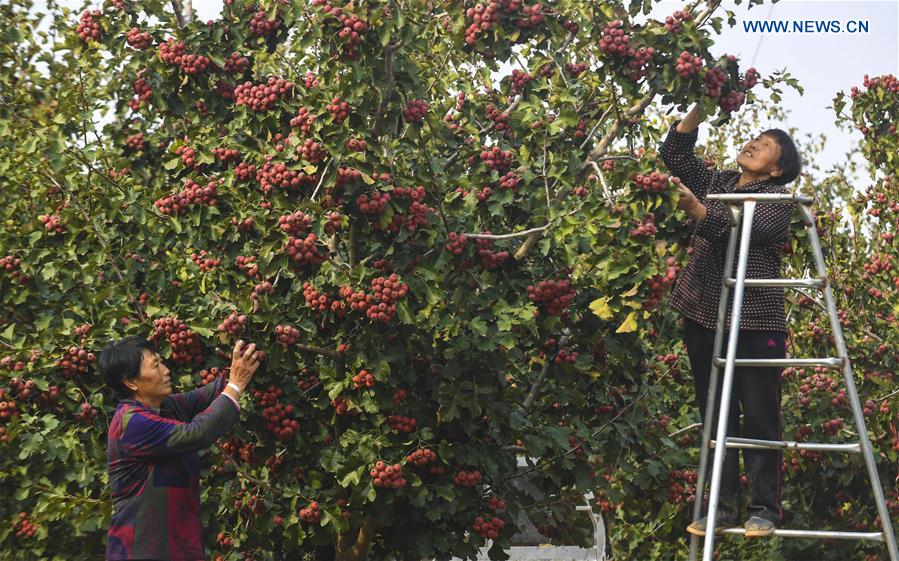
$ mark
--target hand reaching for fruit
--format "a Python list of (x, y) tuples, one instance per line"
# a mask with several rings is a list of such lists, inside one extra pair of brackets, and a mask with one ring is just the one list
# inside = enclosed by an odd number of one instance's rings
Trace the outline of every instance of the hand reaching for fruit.
[(689, 188), (682, 185), (678, 187), (678, 192), (680, 196), (677, 203), (677, 208), (685, 211), (689, 218), (700, 222), (705, 219), (707, 213), (707, 209), (696, 197)]
[(239, 387), (242, 392), (250, 382), (259, 366), (260, 361), (264, 359), (264, 352), (256, 350), (256, 345), (253, 343), (247, 346), (243, 340), (239, 340), (235, 346), (232, 357), (232, 362), (230, 370), (230, 381)]

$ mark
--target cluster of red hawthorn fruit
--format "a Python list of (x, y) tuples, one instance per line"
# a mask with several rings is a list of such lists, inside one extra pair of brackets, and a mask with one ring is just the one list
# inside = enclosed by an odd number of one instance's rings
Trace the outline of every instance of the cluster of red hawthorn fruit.
[(221, 368), (217, 367), (213, 367), (209, 369), (203, 369), (200, 371), (201, 385), (206, 385), (214, 382), (218, 378), (225, 378), (229, 375), (230, 369), (229, 367)]
[(368, 371), (362, 368), (359, 373), (353, 376), (353, 385), (355, 389), (359, 389), (365, 387), (370, 388), (374, 387), (376, 383), (376, 379), (374, 375)]
[(12, 523), (12, 529), (16, 537), (17, 538), (22, 540), (33, 537), (36, 533), (38, 527), (31, 519), (27, 512), (22, 511), (18, 515), (18, 520)]
[(325, 256), (319, 252), (317, 245), (318, 236), (314, 233), (309, 233), (305, 238), (289, 236), (288, 241), (285, 245), (284, 251), (295, 265), (300, 265), (309, 264), (314, 265), (318, 265), (325, 261)]
[(521, 0), (490, 0), (486, 2), (479, 2), (465, 10), (466, 21), (470, 22), (465, 31), (465, 41), (467, 45), (472, 45), (477, 42), (479, 36), (488, 32), (495, 27), (503, 16), (519, 29), (526, 29), (533, 28), (544, 22), (543, 4), (536, 3), (526, 7)]
[(290, 404), (284, 405), (277, 400), (283, 396), (284, 390), (271, 384), (265, 391), (253, 390), (252, 395), (262, 409), (262, 416), (266, 423), (266, 429), (274, 434), (279, 441), (286, 441), (290, 439), (298, 432), (300, 425), (296, 419), (289, 418), (294, 412), (294, 406)]
[(651, 236), (657, 234), (657, 228), (654, 221), (655, 217), (654, 213), (648, 213), (647, 216), (638, 222), (636, 227), (630, 230), (629, 233), (632, 236)]
[(230, 149), (222, 147), (217, 148), (212, 148), (211, 151), (214, 157), (219, 160), (227, 164), (240, 159), (240, 154), (239, 150), (235, 149)]
[(432, 450), (424, 448), (426, 449), (417, 449), (408, 455), (406, 459), (407, 462), (417, 466), (423, 466), (436, 461), (437, 459), (436, 453)]
[(674, 284), (681, 267), (676, 264), (676, 259), (673, 257), (667, 257), (667, 271), (663, 274), (657, 274), (650, 278), (647, 282), (650, 292), (645, 298), (642, 306), (644, 310), (654, 309), (659, 305), (667, 292)]
[(253, 82), (247, 81), (235, 87), (234, 94), (237, 105), (243, 105), (254, 111), (258, 112), (271, 110), (280, 98), (289, 96), (293, 92), (294, 86), (293, 82), (284, 79), (280, 77), (276, 78), (272, 76), (268, 78), (267, 83), (254, 84)]
[(476, 517), (472, 525), (473, 530), (484, 539), (496, 539), (505, 525), (505, 521), (498, 516), (494, 515), (485, 514)]
[(407, 284), (401, 282), (396, 274), (392, 274), (388, 277), (377, 277), (371, 280), (371, 286), (373, 291), (372, 298), (372, 302), (366, 311), (366, 315), (373, 320), (386, 322), (392, 319), (396, 313), (396, 302), (407, 295), (409, 288)]
[(298, 111), (297, 115), (291, 118), (290, 122), (290, 126), (294, 128), (299, 128), (303, 135), (309, 135), (313, 124), (316, 119), (316, 115), (310, 113), (308, 109), (302, 106)]
[[(306, 139), (302, 144), (298, 144), (296, 151), (301, 158), (311, 163), (317, 163), (323, 161), (328, 153), (322, 148), (322, 144), (311, 139)], [(364, 140), (358, 141), (351, 139), (347, 143), (347, 148), (359, 151), (365, 151), (367, 145)]]
[(203, 363), (203, 354), (199, 336), (188, 328), (187, 324), (173, 317), (154, 319), (153, 324), (154, 330), (150, 337), (151, 342), (165, 338), (172, 347), (172, 360), (177, 363), (182, 364)]
[(134, 152), (145, 150), (149, 145), (145, 139), (143, 133), (135, 133), (137, 134), (129, 135), (126, 139), (126, 148)]
[(245, 327), (248, 321), (248, 316), (244, 314), (240, 314), (236, 311), (234, 311), (218, 325), (217, 330), (223, 333), (228, 333), (235, 336), (239, 335)]
[(79, 413), (75, 417), (75, 421), (81, 424), (90, 425), (94, 422), (98, 414), (97, 410), (89, 403), (85, 402), (80, 404)]
[(529, 73), (514, 69), (510, 77), (511, 91), (514, 94), (523, 91), (529, 82), (535, 79)]
[(64, 354), (62, 358), (57, 361), (55, 366), (61, 369), (63, 377), (70, 379), (80, 374), (85, 374), (91, 363), (95, 362), (96, 358), (95, 354), (85, 349), (75, 346), (71, 346)]
[(24, 284), (31, 280), (32, 277), (21, 272), (20, 268), (19, 268), (22, 262), (21, 258), (11, 255), (6, 255), (0, 259), (0, 268), (6, 270), (14, 280), (22, 284)]
[(536, 285), (527, 285), (528, 298), (542, 310), (546, 314), (550, 316), (557, 315), (561, 315), (566, 308), (572, 303), (575, 297), (575, 291), (568, 279), (547, 279), (541, 281)]
[(480, 484), (482, 480), (482, 473), (478, 470), (467, 471), (465, 470), (459, 470), (453, 477), (453, 484), (460, 487), (474, 487)]
[(290, 169), (283, 163), (271, 161), (271, 154), (265, 158), (268, 160), (256, 173), (256, 178), (263, 193), (268, 195), (275, 187), (287, 191), (297, 191), (306, 186), (315, 184), (318, 180), (318, 176), (313, 174), (311, 175), (304, 172)]
[(326, 109), (332, 116), (333, 121), (337, 124), (341, 124), (349, 116), (350, 106), (346, 101), (342, 101), (339, 97), (334, 97), (329, 104), (326, 105)]
[(503, 151), (498, 146), (494, 146), (489, 149), (481, 151), (480, 156), (480, 160), (484, 163), (486, 167), (492, 170), (496, 170), (503, 174), (512, 166), (512, 153), (509, 151)]
[(690, 12), (682, 10), (677, 10), (672, 15), (665, 18), (665, 29), (670, 33), (679, 33), (682, 28), (682, 24), (692, 20), (692, 15)]
[(183, 188), (180, 192), (159, 199), (154, 203), (161, 213), (179, 215), (186, 213), (191, 205), (217, 206), (217, 188), (222, 180), (210, 180), (206, 185), (202, 187), (191, 179), (187, 179)]
[[(667, 189), (669, 180), (669, 174), (654, 171), (647, 175), (639, 174), (635, 175), (635, 180), (639, 188), (647, 192), (660, 192)], [(675, 177), (671, 177), (670, 180), (674, 183), (679, 183), (679, 179)]]
[(235, 259), (236, 266), (250, 278), (258, 280), (260, 276), (259, 266), (256, 262), (255, 256), (237, 256)]
[(99, 23), (93, 19), (101, 17), (101, 10), (86, 10), (80, 17), (79, 23), (76, 29), (76, 33), (83, 42), (87, 43), (91, 40), (97, 41), (101, 34), (101, 29)]
[(361, 19), (356, 15), (344, 13), (343, 9), (337, 6), (333, 6), (326, 0), (313, 0), (311, 6), (320, 6), (325, 14), (330, 17), (325, 18), (325, 24), (334, 27), (340, 28), (337, 34), (338, 38), (344, 41), (343, 48), (343, 53), (347, 60), (355, 60), (357, 53), (357, 48), (363, 39), (363, 34), (369, 30), (369, 24)]
[(276, 331), (278, 342), (285, 348), (296, 343), (300, 337), (300, 332), (296, 327), (286, 324), (281, 324), (276, 326), (275, 332)]
[[(490, 239), (476, 238), (477, 249), (477, 253), (481, 261), (482, 268), (486, 270), (495, 270), (501, 267), (510, 258), (510, 253), (505, 250), (496, 252), (490, 249), (493, 243)], [(483, 233), (491, 233), (487, 231)]]
[(406, 102), (406, 108), (403, 112), (403, 118), (410, 123), (420, 123), (428, 112), (428, 104), (419, 99), (411, 99)]
[(151, 46), (153, 39), (149, 32), (143, 31), (136, 27), (132, 27), (126, 34), (126, 42), (135, 49), (140, 50), (144, 50)]
[(675, 70), (679, 77), (687, 79), (699, 72), (703, 64), (703, 60), (699, 57), (693, 55), (687, 51), (682, 51), (675, 63)]
[(400, 415), (389, 415), (387, 419), (388, 425), (392, 430), (403, 433), (409, 433), (415, 430), (417, 424), (417, 420), (411, 417), (407, 417)]
[(132, 87), (135, 97), (129, 101), (129, 106), (133, 111), (137, 111), (141, 105), (149, 100), (153, 93), (146, 79), (142, 78), (139, 78), (133, 82)]
[(182, 41), (177, 41), (173, 38), (168, 38), (165, 43), (160, 43), (158, 50), (160, 60), (166, 64), (179, 66), (182, 71), (189, 75), (193, 76), (203, 73), (213, 64), (210, 58), (204, 55), (199, 55), (186, 53), (186, 44)]
[(492, 103), (487, 103), (486, 110), (488, 119), (494, 123), (493, 127), (496, 132), (505, 133), (511, 130), (511, 125), (509, 124), (510, 116), (509, 112), (502, 111)]
[(241, 74), (245, 72), (249, 66), (250, 62), (248, 57), (241, 55), (237, 52), (233, 52), (225, 61), (224, 71), (227, 73), (236, 74)]
[(43, 224), (44, 228), (51, 234), (65, 234), (67, 230), (64, 224), (62, 223), (61, 218), (58, 214), (48, 214), (44, 215), (40, 215), (39, 218)]
[(695, 470), (685, 470), (674, 470), (669, 473), (668, 481), (669, 485), (668, 492), (668, 501), (675, 504), (680, 504), (684, 502), (691, 504), (695, 501), (697, 474)]
[(376, 487), (399, 489), (405, 486), (406, 481), (403, 477), (402, 466), (398, 463), (390, 466), (383, 461), (378, 461), (372, 468), (369, 473), (373, 480), (373, 485)]
[(219, 258), (211, 257), (212, 254), (206, 250), (202, 250), (198, 253), (192, 253), (190, 257), (202, 272), (207, 272), (221, 265), (221, 259)]
[(317, 501), (311, 501), (307, 507), (301, 509), (299, 514), (302, 521), (310, 524), (317, 525), (321, 519), (321, 512)]
[[(265, 9), (258, 9), (253, 15), (249, 23), (250, 33), (256, 36), (269, 36), (278, 30), (281, 25), (280, 8), (273, 19), (267, 19)], [(247, 9), (253, 9), (249, 5)]]

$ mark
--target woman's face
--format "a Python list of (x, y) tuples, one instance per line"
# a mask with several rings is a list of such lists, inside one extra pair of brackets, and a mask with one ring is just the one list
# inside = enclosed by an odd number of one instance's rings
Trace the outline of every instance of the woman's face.
[(777, 163), (781, 155), (781, 148), (774, 138), (766, 135), (760, 135), (745, 144), (738, 157), (737, 162), (744, 171), (749, 171), (756, 175), (763, 176), (767, 175), (770, 176), (779, 175), (780, 171), (778, 167)]
[(142, 359), (139, 378), (135, 380), (125, 381), (125, 385), (134, 392), (135, 399), (144, 403), (155, 404), (161, 403), (164, 398), (172, 393), (172, 389), (169, 370), (162, 361), (158, 353), (154, 353), (148, 349), (144, 349)]

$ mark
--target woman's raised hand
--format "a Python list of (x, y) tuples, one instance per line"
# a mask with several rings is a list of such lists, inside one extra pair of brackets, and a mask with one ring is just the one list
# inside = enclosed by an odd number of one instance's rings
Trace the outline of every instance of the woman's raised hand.
[(235, 346), (232, 356), (232, 363), (230, 369), (230, 381), (238, 386), (242, 392), (252, 379), (260, 363), (260, 355), (262, 351), (257, 351), (255, 343), (248, 345), (242, 340), (238, 340)]

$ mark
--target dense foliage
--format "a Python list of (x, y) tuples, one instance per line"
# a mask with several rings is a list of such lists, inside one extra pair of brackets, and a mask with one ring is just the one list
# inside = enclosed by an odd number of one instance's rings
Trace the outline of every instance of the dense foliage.
[[(731, 117), (765, 89), (775, 100), (781, 84), (798, 87), (788, 75), (761, 76), (732, 57), (712, 55), (711, 27), (720, 29), (722, 19), (706, 11), (677, 11), (664, 22), (631, 23), (645, 3), (496, 0), (488, 2), (226, 2), (219, 20), (194, 22), (179, 3), (115, 1), (76, 14), (49, 3), (49, 28), (40, 30), (29, 0), (0, 5), (0, 181), (4, 192), (0, 321), (0, 543), (11, 559), (68, 559), (103, 553), (110, 508), (105, 469), (105, 432), (115, 404), (92, 365), (107, 341), (136, 333), (159, 341), (184, 390), (221, 376), (235, 339), (253, 340), (268, 352), (237, 431), (205, 454), (204, 525), (212, 555), (227, 559), (405, 559), (471, 557), (490, 539), (492, 557), (501, 558), (523, 510), (550, 540), (589, 543), (590, 525), (574, 508), (590, 490), (607, 523), (615, 559), (684, 558), (699, 434), (687, 360), (666, 298), (690, 245), (656, 149), (667, 127), (645, 115), (703, 102), (719, 127), (742, 126)], [(899, 197), (888, 177), (896, 173), (896, 78), (881, 76), (852, 94), (852, 118), (866, 135), (873, 185), (857, 197), (841, 177), (803, 188), (820, 199), (822, 226), (871, 432), (896, 513), (897, 394), (892, 391), (897, 354), (895, 231)], [(805, 454), (786, 457), (785, 503), (790, 527), (871, 527), (875, 520), (864, 472), (858, 459)], [(852, 438), (848, 408), (826, 372), (786, 372), (784, 426), (799, 439)], [(757, 559), (846, 559), (862, 551), (878, 559), (875, 546), (774, 541), (722, 543), (723, 557), (742, 549)], [(818, 298), (790, 297), (793, 356), (827, 356), (828, 332)], [(797, 219), (796, 238), (784, 249), (793, 275), (806, 268)], [(549, 498), (536, 503), (513, 483), (523, 476)]]

